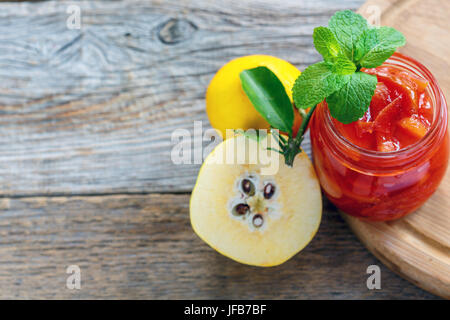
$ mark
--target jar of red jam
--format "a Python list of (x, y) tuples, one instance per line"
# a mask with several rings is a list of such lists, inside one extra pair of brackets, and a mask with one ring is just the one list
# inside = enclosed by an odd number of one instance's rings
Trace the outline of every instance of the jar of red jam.
[(313, 115), (310, 126), (312, 148), (315, 167), (322, 187), (329, 200), (345, 213), (367, 220), (378, 221), (392, 220), (402, 217), (418, 208), (434, 193), (445, 174), (449, 156), (449, 147), (447, 105), (442, 92), (432, 74), (423, 65), (411, 58), (401, 54), (396, 53), (380, 67), (362, 71), (377, 75), (378, 85), (368, 111), (361, 119), (353, 123), (344, 125), (331, 117), (326, 102), (320, 103)]

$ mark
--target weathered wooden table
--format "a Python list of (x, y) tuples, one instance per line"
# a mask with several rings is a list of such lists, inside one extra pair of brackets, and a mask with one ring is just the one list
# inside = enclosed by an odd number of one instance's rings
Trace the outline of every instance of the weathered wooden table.
[[(358, 241), (332, 206), (325, 203), (324, 218), (318, 234), (306, 249), (282, 266), (262, 269), (238, 264), (216, 253), (194, 234), (189, 223), (187, 203), (200, 165), (176, 165), (171, 162), (172, 132), (178, 128), (192, 130), (194, 121), (203, 121), (203, 129), (209, 128), (204, 106), (204, 95), (207, 84), (217, 69), (230, 59), (247, 54), (260, 53), (275, 55), (290, 61), (302, 69), (320, 59), (313, 48), (311, 35), (314, 26), (323, 25), (336, 10), (359, 8), (363, 0), (208, 1), (140, 1), (110, 1), (15, 3), (0, 3), (0, 298), (138, 298), (231, 298), (235, 299), (268, 298), (308, 299), (361, 298), (365, 299), (436, 298), (395, 275), (374, 258)], [(381, 265), (382, 290), (368, 290), (366, 268), (373, 264)], [(77, 264), (81, 270), (81, 290), (71, 290), (66, 287), (66, 267)], [(70, 4), (77, 4), (81, 10), (80, 30), (67, 10)]]

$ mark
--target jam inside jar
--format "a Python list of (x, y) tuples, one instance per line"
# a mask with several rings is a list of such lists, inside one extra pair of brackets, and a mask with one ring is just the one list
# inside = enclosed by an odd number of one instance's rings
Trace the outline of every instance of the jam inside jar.
[(449, 156), (449, 139), (447, 131), (448, 118), (446, 101), (432, 74), (422, 65), (413, 59), (398, 53), (396, 53), (380, 67), (363, 71), (377, 75), (379, 82), (369, 110), (360, 120), (345, 126), (332, 118), (325, 102), (320, 104), (314, 113), (310, 123), (311, 141), (315, 167), (323, 190), (329, 200), (345, 213), (368, 220), (377, 221), (393, 220), (402, 217), (418, 208), (434, 193), (445, 174)]

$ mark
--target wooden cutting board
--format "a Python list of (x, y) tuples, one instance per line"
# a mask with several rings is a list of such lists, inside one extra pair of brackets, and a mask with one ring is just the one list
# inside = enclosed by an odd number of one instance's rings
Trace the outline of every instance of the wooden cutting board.
[[(435, 194), (416, 212), (395, 222), (373, 223), (363, 222), (355, 218), (344, 216), (355, 233), (371, 252), (392, 270), (422, 288), (442, 297), (450, 299), (450, 170), (448, 170), (444, 180)], [(369, 0), (358, 11), (367, 18), (371, 20), (378, 11), (381, 15), (381, 25), (391, 26), (403, 32), (407, 39), (407, 45), (399, 50), (423, 63), (435, 76), (447, 99), (450, 99), (450, 73), (448, 72), (450, 63), (450, 37), (448, 31), (448, 24), (450, 20), (450, 1), (432, 0), (423, 1), (419, 0)]]

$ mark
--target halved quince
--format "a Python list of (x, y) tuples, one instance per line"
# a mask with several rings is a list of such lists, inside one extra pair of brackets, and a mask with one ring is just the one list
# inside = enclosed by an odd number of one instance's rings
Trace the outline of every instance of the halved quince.
[(310, 242), (317, 231), (321, 220), (322, 204), (320, 187), (313, 167), (307, 155), (303, 152), (297, 155), (293, 167), (285, 166), (283, 156), (275, 151), (268, 151), (267, 146), (275, 148), (275, 139), (270, 134), (261, 141), (257, 142), (243, 135), (239, 135), (226, 140), (217, 146), (205, 161), (200, 171), (195, 188), (192, 193), (190, 205), (190, 216), (192, 227), (199, 237), (216, 250), (224, 255), (241, 263), (258, 266), (274, 266), (283, 263), (301, 250)]

